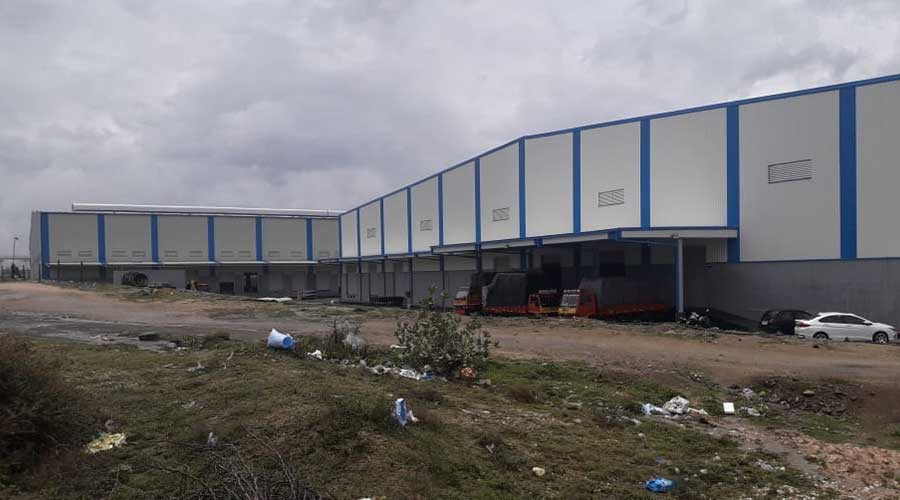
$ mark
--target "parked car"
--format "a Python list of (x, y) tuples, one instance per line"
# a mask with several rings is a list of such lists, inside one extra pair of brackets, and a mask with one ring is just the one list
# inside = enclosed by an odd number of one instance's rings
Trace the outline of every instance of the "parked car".
[(876, 323), (853, 314), (837, 312), (826, 312), (809, 319), (796, 321), (795, 332), (815, 339), (854, 340), (861, 340), (872, 341), (879, 344), (886, 344), (892, 340), (899, 340), (897, 331), (893, 326), (881, 323)]
[(795, 333), (795, 324), (796, 320), (805, 320), (813, 318), (812, 314), (806, 311), (800, 310), (768, 310), (761, 316), (759, 327), (762, 331), (772, 333), (780, 332), (786, 335), (791, 335)]

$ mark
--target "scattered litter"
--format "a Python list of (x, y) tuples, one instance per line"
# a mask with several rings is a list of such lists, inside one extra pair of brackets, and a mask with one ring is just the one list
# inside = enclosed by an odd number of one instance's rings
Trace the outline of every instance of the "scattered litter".
[(86, 447), (85, 452), (92, 454), (102, 451), (105, 451), (122, 446), (126, 443), (126, 433), (101, 433), (98, 437), (89, 443)]
[(406, 346), (398, 345), (395, 344), (390, 346), (390, 349), (395, 350), (401, 350), (406, 349)]
[(735, 414), (735, 407), (733, 402), (723, 402), (723, 413), (727, 415), (731, 415)]
[(404, 369), (400, 369), (399, 376), (415, 380), (419, 380), (422, 375), (412, 369), (406, 368)]
[(756, 398), (756, 394), (751, 388), (747, 387), (749, 388), (744, 388), (741, 392), (744, 397), (749, 400), (754, 398), (755, 396)]
[(765, 471), (769, 471), (769, 472), (778, 470), (782, 471), (786, 470), (784, 466), (776, 467), (762, 460), (758, 460), (754, 463), (757, 467)]
[(212, 431), (208, 434), (206, 446), (210, 448), (214, 448), (216, 447), (218, 442), (218, 438), (216, 437)]
[(649, 403), (642, 404), (642, 413), (647, 416), (654, 415), (658, 415), (671, 416), (671, 413), (664, 409)]
[(805, 390), (801, 393), (805, 396), (810, 397), (815, 395), (815, 391), (814, 391), (810, 389), (806, 389), (808, 390)]
[(752, 417), (761, 417), (762, 415), (756, 408), (750, 407), (743, 407), (742, 406), (741, 411), (744, 415)]
[(187, 369), (187, 371), (193, 373), (198, 372), (202, 372), (206, 370), (206, 367), (198, 360), (196, 366)]
[(662, 493), (670, 491), (675, 487), (675, 481), (659, 477), (657, 477), (646, 481), (646, 487), (649, 491), (653, 492)]
[(233, 359), (234, 355), (234, 351), (231, 351), (231, 352), (227, 358), (222, 362), (222, 365), (223, 369), (227, 369), (227, 363)]
[(546, 473), (546, 469), (539, 467), (533, 467), (532, 470), (533, 474), (539, 477), (543, 477)]
[(323, 360), (324, 359), (322, 351), (317, 349), (316, 351), (310, 352), (307, 353), (308, 356), (319, 360)]
[(680, 396), (676, 396), (668, 401), (663, 405), (662, 409), (673, 414), (680, 415), (684, 414), (688, 411), (690, 401)]
[(263, 297), (255, 299), (256, 301), (265, 302), (273, 302), (280, 303), (289, 302), (293, 300), (291, 297)]
[(285, 335), (273, 328), (271, 331), (267, 341), (267, 346), (272, 348), (289, 349), (293, 346), (295, 342), (293, 338), (289, 335)]
[(707, 417), (705, 416), (709, 416), (708, 411), (707, 413), (704, 409), (688, 408), (687, 412), (689, 415)]
[(393, 417), (403, 428), (410, 423), (415, 423), (419, 420), (414, 416), (413, 412), (409, 409), (405, 399), (403, 398), (398, 398), (394, 403), (392, 414)]
[(475, 369), (470, 367), (464, 367), (460, 369), (460, 377), (464, 379), (473, 380), (477, 377), (477, 373)]
[(141, 341), (154, 341), (159, 340), (160, 336), (158, 333), (152, 332), (142, 334), (138, 335), (138, 340)]
[(172, 368), (176, 368), (176, 365), (172, 363), (168, 363), (170, 364), (163, 365), (162, 368), (170, 369)]
[(190, 409), (195, 407), (197, 403), (195, 403), (197, 402), (192, 400), (181, 405), (183, 409)]

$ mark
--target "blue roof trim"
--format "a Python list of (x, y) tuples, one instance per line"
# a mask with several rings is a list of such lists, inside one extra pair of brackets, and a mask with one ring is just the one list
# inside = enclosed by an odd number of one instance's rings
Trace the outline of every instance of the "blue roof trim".
[(524, 138), (518, 141), (518, 193), (519, 215), (519, 237), (524, 239), (527, 233), (526, 222), (526, 185), (525, 142)]
[(439, 244), (443, 246), (444, 240), (444, 225), (443, 220), (444, 208), (443, 185), (443, 174), (439, 174), (437, 178), (438, 180), (437, 190), (438, 192), (438, 222)]
[(573, 182), (572, 189), (573, 232), (577, 234), (581, 232), (581, 133), (579, 129), (572, 132), (572, 178)]
[(262, 221), (262, 217), (257, 216), (255, 219), (255, 243), (256, 261), (263, 261), (263, 244), (262, 240), (263, 232)]
[[(740, 222), (740, 135), (739, 127), (740, 121), (738, 106), (729, 106), (726, 111), (726, 166), (727, 224), (731, 226), (738, 226)], [(732, 262), (740, 262), (740, 239), (730, 239), (727, 243), (727, 261)]]
[(845, 87), (839, 91), (839, 146), (840, 163), (839, 167), (840, 203), (840, 246), (842, 259), (855, 259), (857, 255), (857, 156), (856, 133), (856, 93), (854, 87)]
[(106, 250), (105, 214), (97, 214), (97, 233), (98, 255), (98, 260), (102, 266), (107, 263)]
[(306, 218), (306, 248), (307, 260), (313, 260), (314, 256), (313, 255), (314, 249), (312, 219)]
[(208, 262), (215, 262), (215, 216), (207, 216), (207, 228), (208, 250)]
[(407, 228), (408, 252), (412, 253), (413, 244), (412, 239), (412, 203), (411, 188), (407, 186), (406, 190), (407, 200)]
[(647, 118), (640, 122), (640, 209), (641, 227), (646, 228), (651, 227), (651, 208), (650, 167), (650, 122)]
[(151, 214), (150, 219), (150, 228), (151, 250), (151, 260), (156, 263), (160, 262), (159, 255), (159, 243), (158, 220), (158, 214)]
[(50, 257), (49, 253), (50, 249), (49, 232), (49, 220), (48, 213), (42, 212), (40, 215), (40, 234), (41, 256), (42, 267), (41, 271), (42, 275), (42, 279), (49, 279), (49, 267)]
[(480, 159), (476, 159), (474, 166), (474, 188), (475, 192), (474, 196), (475, 212), (475, 242), (480, 244), (481, 238), (481, 194), (480, 163)]

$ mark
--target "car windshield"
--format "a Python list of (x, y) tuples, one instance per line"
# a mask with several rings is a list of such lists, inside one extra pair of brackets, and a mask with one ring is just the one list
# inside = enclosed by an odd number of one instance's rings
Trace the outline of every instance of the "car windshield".
[(794, 315), (795, 319), (803, 320), (810, 319), (814, 316), (813, 315), (805, 311), (796, 311)]
[(777, 311), (773, 310), (769, 310), (764, 313), (761, 319), (761, 321), (765, 321), (770, 320), (774, 317)]
[(573, 307), (577, 306), (578, 296), (577, 294), (568, 294), (563, 296), (561, 303), (562, 307)]

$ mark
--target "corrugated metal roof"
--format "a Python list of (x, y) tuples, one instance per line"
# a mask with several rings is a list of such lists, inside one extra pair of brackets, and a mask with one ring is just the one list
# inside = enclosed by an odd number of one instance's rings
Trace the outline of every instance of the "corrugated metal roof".
[(301, 216), (327, 218), (337, 217), (343, 210), (297, 209), (239, 207), (193, 206), (167, 205), (102, 204), (88, 203), (72, 203), (72, 212), (134, 213), (152, 213), (165, 214), (169, 213), (184, 214), (207, 214), (250, 215)]

